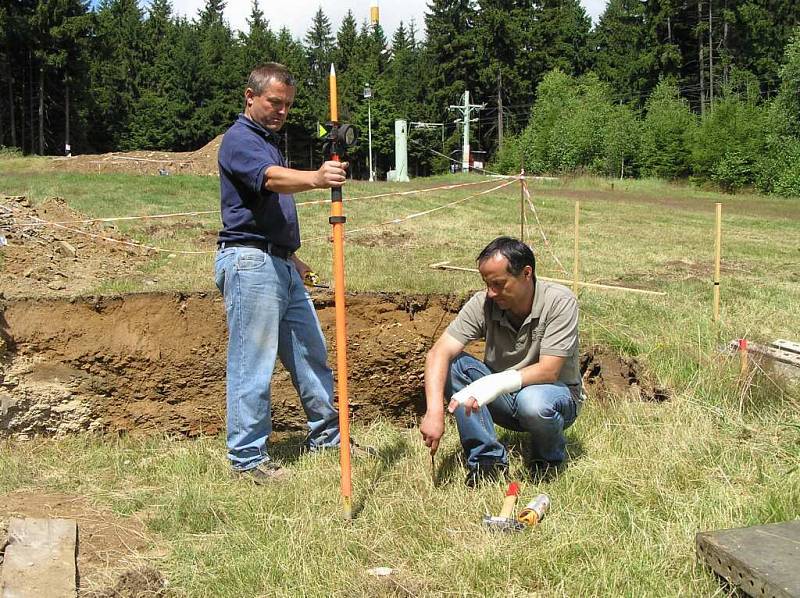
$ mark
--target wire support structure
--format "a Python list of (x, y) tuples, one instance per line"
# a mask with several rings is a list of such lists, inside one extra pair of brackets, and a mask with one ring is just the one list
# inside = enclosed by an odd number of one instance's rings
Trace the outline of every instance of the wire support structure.
[[(569, 276), (569, 273), (555, 254), (545, 232), (526, 182), (524, 178), (521, 178), (522, 189), (527, 203), (535, 217), (538, 229), (544, 246), (555, 262), (566, 276)], [(527, 230), (527, 218), (525, 218), (526, 228)]]
[[(196, 211), (156, 214), (152, 215), (109, 217), (69, 220), (65, 221), (52, 221), (40, 220), (36, 222), (17, 224), (17, 228), (29, 228), (62, 225), (78, 225), (98, 223), (111, 223), (115, 222), (186, 217), (195, 217), (220, 214), (219, 210), (210, 210), (206, 211)], [(343, 198), (343, 201), (369, 200), (397, 196), (405, 196), (440, 190), (450, 190), (462, 187), (493, 183), (492, 178), (479, 181), (444, 185), (430, 188), (393, 192), (372, 195)], [(331, 199), (296, 202), (297, 207), (316, 205), (329, 204)]]
[[(348, 234), (379, 228), (385, 226), (398, 224), (458, 205), (467, 201), (502, 189), (514, 183), (516, 179), (512, 179), (495, 186), (491, 188), (457, 200), (424, 211), (418, 212), (401, 217), (362, 227), (349, 229)], [(326, 240), (330, 237), (326, 235), (302, 240), (305, 243)]]
[[(206, 250), (182, 250), (157, 247), (134, 241), (117, 239), (109, 236), (90, 232), (74, 228), (69, 225), (84, 225), (98, 223), (109, 223), (123, 221), (162, 219), (181, 217), (196, 217), (220, 213), (217, 209), (213, 211), (197, 211), (138, 216), (129, 216), (73, 220), (57, 222), (48, 221), (29, 215), (24, 215), (30, 222), (13, 224), (10, 228), (29, 229), (33, 227), (53, 227), (77, 235), (152, 252), (179, 255), (200, 255), (216, 253), (216, 249)], [(493, 178), (484, 180), (444, 185), (423, 189), (402, 191), (349, 198), (343, 201), (367, 200), (397, 196), (399, 197), (441, 190), (451, 190), (464, 187), (494, 183)], [(428, 214), (504, 187), (513, 182), (513, 180), (485, 191), (432, 209), (402, 218), (348, 231), (355, 232), (398, 222)], [(296, 206), (329, 204), (331, 199), (298, 202)], [(328, 238), (326, 236), (303, 240), (304, 243)], [(10, 211), (18, 210), (12, 206), (0, 206)]]
[[(116, 239), (115, 238), (86, 231), (74, 228), (58, 223), (49, 222), (33, 216), (25, 215), (24, 217), (33, 221), (33, 223), (48, 225), (71, 233), (76, 235), (88, 237), (93, 239), (135, 248), (150, 251), (161, 253), (192, 255), (198, 255), (210, 253), (209, 251), (205, 250), (190, 251), (184, 250), (174, 250), (155, 247), (133, 241)], [(10, 210), (14, 211), (13, 206)]]
[[(462, 162), (434, 149), (427, 146), (409, 137), (408, 141), (421, 148), (432, 153), (445, 158), (451, 162), (460, 166)], [(496, 177), (509, 178), (520, 178), (516, 175), (507, 175), (491, 171), (484, 168), (479, 168), (473, 167), (473, 170), (479, 171), (485, 174)]]

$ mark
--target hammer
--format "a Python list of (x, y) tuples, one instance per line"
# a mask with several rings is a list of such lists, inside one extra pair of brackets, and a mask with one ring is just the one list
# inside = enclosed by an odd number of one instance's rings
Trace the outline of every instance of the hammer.
[(484, 527), (489, 530), (509, 532), (522, 530), (525, 526), (514, 517), (514, 509), (519, 492), (519, 485), (515, 482), (511, 482), (507, 490), (499, 516), (484, 515), (482, 522)]
[(330, 288), (330, 285), (326, 284), (320, 284), (318, 275), (312, 271), (307, 271), (303, 277), (303, 281), (305, 285), (313, 288)]

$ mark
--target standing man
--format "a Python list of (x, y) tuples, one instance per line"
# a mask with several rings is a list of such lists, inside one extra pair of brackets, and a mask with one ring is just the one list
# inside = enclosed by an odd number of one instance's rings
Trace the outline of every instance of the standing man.
[[(581, 381), (578, 358), (578, 308), (575, 296), (565, 286), (538, 280), (535, 275), (535, 260), (532, 250), (522, 242), (508, 237), (499, 237), (490, 243), (476, 259), (486, 288), (472, 297), (427, 354), (425, 370), (426, 413), (420, 427), (423, 440), (434, 455), (444, 432), (444, 403), (449, 400), (448, 410), (454, 414), (469, 470), (465, 483), (472, 488), (484, 479), (496, 479), (508, 470), (508, 454), (505, 446), (497, 440), (493, 423), (512, 430), (529, 432), (534, 462), (538, 466), (557, 466), (566, 459), (566, 443), (563, 431), (574, 422), (580, 409)], [(485, 339), (485, 359), (481, 361), (463, 352), (468, 342)]]
[(270, 459), (266, 446), (272, 429), (270, 383), (277, 355), (291, 375), (308, 419), (307, 449), (314, 450), (339, 446), (338, 414), (333, 404), (333, 375), (327, 364), (327, 348), (313, 304), (302, 280), (310, 268), (295, 255), (300, 246), (299, 226), (293, 192), (344, 186), (346, 162), (326, 161), (317, 171), (301, 171), (287, 168), (279, 147), (278, 131), (284, 126), (296, 92), (296, 82), (285, 66), (271, 62), (253, 70), (246, 85), (244, 111), (225, 134), (219, 152), (222, 229), (219, 234), (214, 281), (224, 297), (229, 337), (227, 359), (227, 453), (234, 472), (260, 484), (286, 476), (288, 472)]

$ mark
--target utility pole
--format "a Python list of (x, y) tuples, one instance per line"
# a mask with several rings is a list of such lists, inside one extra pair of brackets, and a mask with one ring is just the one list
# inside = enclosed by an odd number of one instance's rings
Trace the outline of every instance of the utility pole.
[(697, 30), (698, 52), (699, 79), (700, 101), (700, 106), (701, 116), (705, 115), (705, 95), (706, 91), (705, 84), (705, 67), (704, 44), (702, 28), (701, 26), (703, 18), (703, 4), (702, 0), (699, 0), (697, 6)]
[(497, 99), (498, 107), (498, 120), (497, 124), (498, 130), (498, 149), (502, 151), (503, 143), (503, 115), (502, 92), (501, 94), (502, 86), (502, 71), (498, 75)]
[(470, 104), (469, 97), (469, 91), (466, 89), (462, 97), (464, 102), (464, 105), (452, 105), (448, 108), (462, 111), (463, 115), (463, 137), (462, 160), (462, 172), (469, 172), (470, 143), (469, 134), (470, 110), (482, 110), (485, 106), (485, 104), (478, 105)]
[(371, 107), (372, 89), (368, 83), (364, 85), (363, 96), (367, 100), (368, 106), (368, 130), (369, 158), (368, 162), (369, 168), (369, 181), (374, 182), (374, 174), (372, 158), (372, 141), (371, 118)]
[(713, 60), (712, 29), (713, 29), (712, 18), (712, 0), (709, 0), (708, 15), (708, 22), (709, 30), (708, 34), (709, 56), (709, 107), (713, 110), (714, 94), (714, 83)]

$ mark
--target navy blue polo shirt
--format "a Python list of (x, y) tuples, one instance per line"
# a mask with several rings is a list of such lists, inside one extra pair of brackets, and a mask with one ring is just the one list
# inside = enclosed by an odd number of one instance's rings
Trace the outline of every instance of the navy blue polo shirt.
[(271, 166), (285, 166), (284, 160), (278, 146), (279, 136), (241, 114), (224, 135), (218, 154), (220, 181), (221, 211), (223, 227), (219, 234), (218, 243), (229, 242), (254, 241), (269, 242), (296, 251), (300, 246), (299, 225), (293, 195), (266, 191), (263, 186), (266, 169)]

